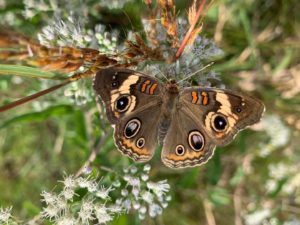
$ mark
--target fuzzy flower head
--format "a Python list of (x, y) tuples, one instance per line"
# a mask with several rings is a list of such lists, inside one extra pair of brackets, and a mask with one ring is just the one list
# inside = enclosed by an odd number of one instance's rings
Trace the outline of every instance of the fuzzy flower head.
[[(42, 200), (46, 205), (41, 213), (42, 217), (51, 221), (53, 221), (57, 224), (79, 224), (91, 224), (91, 222), (97, 220), (99, 224), (104, 224), (113, 219), (115, 214), (121, 213), (124, 210), (114, 204), (107, 205), (107, 200), (110, 200), (109, 193), (114, 190), (111, 186), (107, 188), (101, 183), (102, 179), (98, 180), (89, 176), (87, 177), (80, 177), (76, 178), (73, 174), (68, 176), (65, 176), (63, 181), (59, 182), (63, 184), (62, 190), (58, 193), (48, 192), (45, 191), (41, 194), (43, 198)], [(86, 193), (84, 197), (79, 201), (73, 199), (80, 196), (76, 192), (81, 189), (85, 189)]]
[(168, 203), (171, 199), (169, 195), (167, 195), (170, 189), (170, 185), (168, 184), (166, 180), (155, 182), (149, 180), (149, 172), (151, 167), (147, 163), (144, 167), (141, 172), (134, 166), (128, 169), (124, 170), (124, 174), (123, 178), (125, 182), (125, 187), (121, 191), (121, 196), (116, 202), (118, 205), (126, 209), (126, 211), (134, 210), (138, 212), (140, 219), (144, 219), (147, 213), (150, 217), (154, 217), (161, 214), (164, 208), (168, 207)]
[(12, 216), (11, 217), (11, 213), (12, 207), (4, 208), (0, 207), (0, 224), (9, 224), (9, 222)]
[[(162, 79), (166, 77), (169, 79), (174, 79), (180, 81), (186, 78), (193, 73), (192, 80), (196, 81), (199, 84), (207, 86), (211, 86), (212, 81), (215, 83), (220, 83), (220, 80), (215, 72), (210, 69), (201, 71), (201, 69), (208, 65), (210, 61), (223, 56), (223, 51), (215, 45), (213, 41), (203, 36), (197, 35), (195, 39), (192, 44), (188, 44), (185, 48), (181, 56), (174, 62), (170, 64), (164, 63), (148, 66), (150, 64), (147, 62), (139, 65), (139, 69), (144, 71), (145, 73), (155, 75)], [(165, 46), (166, 32), (161, 24), (157, 23), (156, 30), (157, 28), (157, 33), (156, 38), (158, 43), (160, 43), (160, 49), (162, 50), (164, 58), (167, 59), (174, 55), (177, 49), (171, 48)], [(177, 21), (179, 43), (183, 42), (188, 26), (189, 26), (187, 20), (183, 18), (179, 18)], [(151, 28), (149, 20), (143, 20), (143, 23), (146, 30)], [(190, 86), (190, 80), (192, 79), (188, 79), (181, 84), (184, 86)]]

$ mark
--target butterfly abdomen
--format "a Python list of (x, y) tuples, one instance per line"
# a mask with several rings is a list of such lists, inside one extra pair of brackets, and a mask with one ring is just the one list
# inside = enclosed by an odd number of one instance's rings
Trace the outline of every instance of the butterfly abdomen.
[(167, 133), (171, 123), (173, 114), (178, 101), (179, 91), (177, 85), (171, 83), (169, 86), (167, 83), (165, 90), (163, 94), (163, 101), (160, 120), (159, 125), (158, 139), (160, 143), (163, 143), (163, 141)]

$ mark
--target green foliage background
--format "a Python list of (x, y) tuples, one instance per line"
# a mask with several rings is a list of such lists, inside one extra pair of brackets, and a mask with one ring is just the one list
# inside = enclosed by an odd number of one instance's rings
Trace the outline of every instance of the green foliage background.
[[(248, 92), (264, 101), (266, 110), (264, 122), (240, 133), (230, 145), (217, 149), (213, 158), (204, 166), (183, 170), (172, 170), (162, 166), (159, 150), (151, 162), (152, 168), (151, 179), (168, 179), (171, 186), (172, 202), (159, 218), (139, 221), (134, 214), (117, 218), (113, 224), (207, 224), (211, 225), (252, 224), (285, 224), (289, 221), (297, 221), (292, 224), (300, 224), (300, 134), (300, 7), (300, 2), (296, 0), (250, 0), (244, 1), (218, 0), (206, 15), (202, 35), (216, 40), (217, 45), (225, 52), (224, 57), (216, 62), (214, 68), (220, 76), (227, 88)], [(5, 206), (13, 205), (13, 214), (21, 219), (32, 218), (41, 210), (40, 193), (44, 190), (51, 190), (64, 173), (75, 174), (89, 157), (91, 151), (97, 144), (103, 134), (99, 121), (98, 113), (91, 88), (91, 81), (81, 81), (76, 84), (58, 91), (33, 102), (0, 114), (0, 205)], [(82, 2), (91, 27), (100, 22), (122, 31), (131, 30), (142, 31), (141, 17), (145, 8), (140, 0), (127, 2), (122, 9), (109, 9), (101, 6), (101, 2), (91, 0)], [(0, 75), (0, 105), (35, 92), (56, 83), (55, 81), (39, 80), (32, 77), (19, 77), (8, 75)], [(25, 34), (33, 37), (51, 16), (43, 11), (27, 20), (22, 13), (24, 6), (22, 1), (7, 1), (4, 7), (0, 7), (0, 17), (8, 21), (9, 15), (14, 18), (8, 25)], [(99, 171), (99, 176), (107, 176), (107, 167), (116, 172), (121, 171), (123, 167), (132, 164), (130, 160), (121, 155), (114, 145), (112, 135), (108, 136), (92, 166)], [(70, 89), (83, 90), (90, 99), (86, 104), (79, 105), (63, 93)], [(186, 12), (188, 1), (177, 1), (178, 13), (182, 15)], [(256, 216), (265, 211), (269, 211), (264, 220), (254, 223), (249, 215)], [(106, 133), (112, 134), (112, 130), (104, 117)]]

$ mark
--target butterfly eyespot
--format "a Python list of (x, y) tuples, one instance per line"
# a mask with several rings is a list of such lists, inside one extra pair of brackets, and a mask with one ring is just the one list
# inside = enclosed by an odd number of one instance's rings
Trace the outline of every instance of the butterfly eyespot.
[(135, 136), (136, 136), (136, 135), (140, 129), (141, 125), (141, 122), (137, 119), (133, 119), (129, 121), (128, 121), (126, 125), (124, 130), (124, 134), (126, 138), (131, 138)]
[(117, 81), (114, 81), (114, 83), (113, 81), (111, 85), (113, 88), (118, 86), (118, 82)]
[(239, 113), (243, 110), (239, 107), (236, 107), (235, 110), (238, 114)]
[(228, 126), (228, 124), (227, 119), (222, 115), (218, 114), (214, 116), (212, 120), (212, 126), (214, 130), (218, 132), (222, 132), (226, 130)]
[(139, 148), (143, 148), (145, 144), (145, 139), (143, 138), (139, 138), (136, 143), (136, 146)]
[(192, 131), (189, 133), (188, 140), (189, 146), (195, 151), (201, 151), (203, 149), (204, 145), (204, 138), (202, 134), (198, 131)]
[(185, 151), (185, 149), (183, 145), (177, 145), (175, 151), (176, 154), (180, 156), (184, 155)]
[(115, 108), (118, 112), (122, 112), (126, 111), (129, 107), (131, 102), (131, 100), (130, 96), (127, 95), (123, 96), (125, 95), (121, 96), (116, 100), (115, 104)]

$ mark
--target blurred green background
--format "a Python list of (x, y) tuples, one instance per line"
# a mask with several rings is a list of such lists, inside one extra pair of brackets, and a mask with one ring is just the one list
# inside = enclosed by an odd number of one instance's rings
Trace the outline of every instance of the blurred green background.
[[(216, 45), (224, 51), (224, 57), (216, 61), (213, 69), (219, 73), (223, 84), (228, 88), (248, 93), (261, 99), (266, 104), (266, 111), (261, 123), (241, 132), (230, 145), (216, 149), (214, 157), (204, 166), (182, 170), (171, 170), (161, 164), (159, 151), (150, 162), (152, 168), (151, 179), (167, 179), (171, 186), (172, 201), (162, 215), (154, 219), (147, 218), (143, 221), (137, 220), (135, 214), (120, 216), (112, 224), (175, 224), (242, 225), (271, 224), (300, 225), (300, 219), (300, 37), (300, 2), (296, 0), (216, 0), (205, 17), (202, 35), (215, 41)], [(98, 110), (95, 103), (90, 81), (80, 81), (54, 93), (12, 110), (0, 114), (0, 205), (5, 206), (13, 205), (13, 214), (21, 219), (32, 218), (41, 210), (40, 193), (44, 190), (52, 190), (58, 180), (62, 180), (63, 174), (76, 174), (87, 159), (103, 135), (103, 128), (107, 134), (111, 134), (112, 129), (104, 117), (100, 126)], [(127, 1), (122, 8), (111, 8), (107, 6), (119, 1), (88, 1), (69, 1), (64, 6), (67, 10), (79, 11), (85, 15), (91, 29), (98, 22), (119, 30), (126, 36), (126, 30), (142, 31), (143, 27), (141, 21), (145, 8), (141, 0)], [(53, 12), (43, 11), (37, 7), (29, 11), (25, 6), (29, 1), (0, 0), (0, 12), (1, 24), (35, 38), (37, 33), (53, 16)], [(53, 81), (5, 75), (0, 75), (0, 105), (57, 83)], [(108, 136), (91, 166), (99, 171), (99, 176), (107, 176), (107, 171), (102, 168), (109, 168), (117, 172), (133, 163), (117, 151), (111, 135)], [(176, 1), (178, 14), (185, 14), (191, 1)], [(49, 1), (33, 1), (37, 5), (43, 2), (47, 5)], [(83, 94), (85, 99), (80, 99)]]

